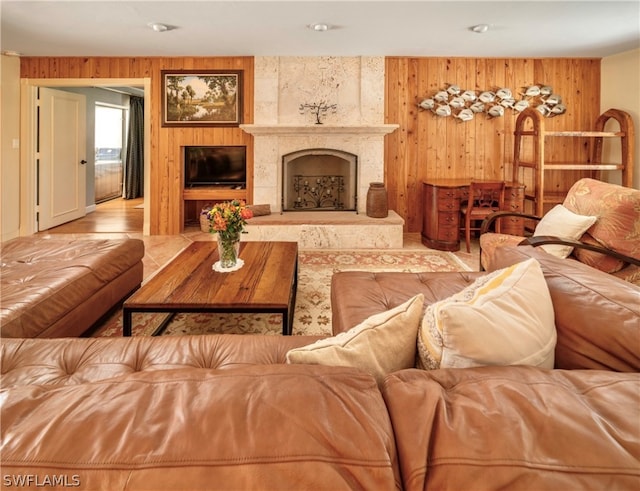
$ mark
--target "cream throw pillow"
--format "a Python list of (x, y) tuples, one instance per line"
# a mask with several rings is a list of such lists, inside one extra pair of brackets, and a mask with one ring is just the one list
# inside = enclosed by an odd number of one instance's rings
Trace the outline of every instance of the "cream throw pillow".
[(553, 369), (556, 338), (553, 306), (548, 288), (539, 264), (534, 258), (481, 277), (459, 293), (427, 307), (418, 336), (418, 355), (417, 366), (424, 369), (455, 368), (496, 365), (530, 365)]
[(290, 350), (286, 355), (287, 363), (313, 364), (356, 367), (371, 373), (380, 385), (387, 374), (401, 369), (414, 367), (416, 355), (416, 337), (422, 315), (424, 298), (423, 294), (419, 294), (403, 304), (385, 312), (371, 316), (360, 324), (349, 330), (336, 336), (320, 340), (310, 345)]
[[(566, 239), (578, 240), (596, 221), (598, 217), (579, 215), (571, 211), (562, 205), (557, 205), (544, 215), (537, 225), (534, 232), (533, 236), (551, 236)], [(546, 252), (563, 259), (568, 257), (571, 253), (574, 247), (553, 244), (541, 246)]]

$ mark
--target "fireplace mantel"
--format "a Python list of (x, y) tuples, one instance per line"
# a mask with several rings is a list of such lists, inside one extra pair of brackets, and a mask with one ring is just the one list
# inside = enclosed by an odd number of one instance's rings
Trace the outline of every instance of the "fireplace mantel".
[(357, 125), (302, 125), (262, 124), (243, 124), (239, 127), (244, 131), (255, 136), (290, 136), (313, 135), (349, 135), (372, 136), (382, 136), (390, 133), (399, 128), (398, 124)]

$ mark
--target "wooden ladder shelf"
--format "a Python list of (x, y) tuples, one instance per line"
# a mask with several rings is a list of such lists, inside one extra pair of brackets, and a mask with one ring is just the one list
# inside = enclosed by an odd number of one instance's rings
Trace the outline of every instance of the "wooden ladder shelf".
[[(562, 203), (566, 192), (551, 192), (545, 189), (545, 171), (590, 171), (592, 178), (594, 172), (605, 171), (621, 171), (622, 186), (632, 187), (634, 127), (631, 116), (622, 110), (610, 109), (597, 118), (593, 131), (545, 131), (545, 117), (539, 112), (531, 107), (521, 112), (516, 121), (514, 145), (513, 176), (514, 180), (528, 183), (525, 200), (533, 203), (533, 213), (538, 216), (543, 216), (545, 203)], [(590, 158), (585, 162), (561, 162), (549, 161), (545, 153), (545, 139), (553, 137), (568, 138), (585, 138), (590, 140)], [(602, 163), (603, 145), (604, 139), (619, 139), (621, 160), (617, 163)], [(611, 118), (617, 122), (620, 131), (605, 131), (605, 125)], [(526, 160), (523, 156), (526, 144), (532, 145), (528, 148), (530, 154)], [(526, 172), (530, 172), (534, 175), (527, 176)]]

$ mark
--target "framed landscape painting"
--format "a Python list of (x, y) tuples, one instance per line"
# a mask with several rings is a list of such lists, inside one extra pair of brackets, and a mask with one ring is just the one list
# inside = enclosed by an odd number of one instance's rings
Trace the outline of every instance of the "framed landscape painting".
[(162, 71), (162, 126), (238, 126), (242, 121), (242, 71), (224, 70), (194, 70), (172, 71)]

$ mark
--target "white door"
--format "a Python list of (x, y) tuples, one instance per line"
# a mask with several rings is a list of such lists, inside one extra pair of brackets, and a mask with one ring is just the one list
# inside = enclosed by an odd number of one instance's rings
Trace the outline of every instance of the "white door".
[(86, 215), (86, 101), (83, 95), (40, 87), (39, 102), (40, 111), (39, 118), (39, 129), (38, 176), (39, 182), (38, 219), (38, 230), (45, 230)]

